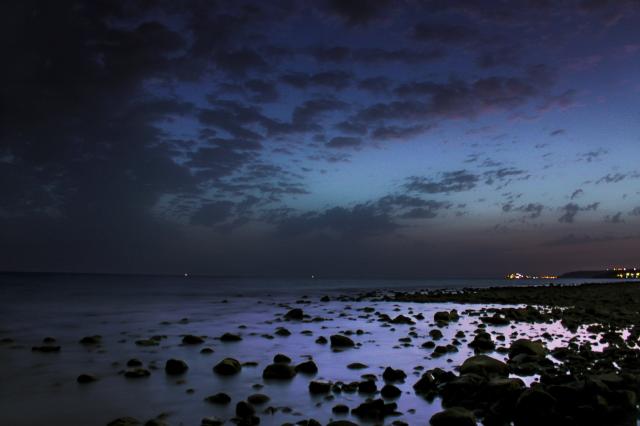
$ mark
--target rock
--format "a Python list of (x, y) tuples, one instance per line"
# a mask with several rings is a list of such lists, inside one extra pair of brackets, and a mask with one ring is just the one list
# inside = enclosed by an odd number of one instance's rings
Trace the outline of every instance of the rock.
[(151, 419), (144, 423), (144, 426), (170, 426), (166, 422), (160, 419)]
[(212, 404), (225, 405), (231, 402), (231, 397), (227, 394), (222, 392), (206, 397), (204, 400)]
[(509, 349), (509, 358), (513, 358), (521, 354), (543, 358), (547, 355), (547, 350), (544, 345), (541, 341), (533, 341), (526, 339), (518, 339), (512, 343)]
[(291, 362), (291, 358), (283, 354), (276, 354), (273, 359), (273, 362), (276, 363), (289, 363)]
[(466, 374), (470, 373), (477, 374), (484, 377), (491, 377), (495, 376), (500, 377), (508, 377), (509, 371), (508, 366), (503, 362), (485, 355), (477, 355), (466, 359), (460, 368), (460, 374)]
[(158, 346), (159, 344), (159, 340), (151, 339), (138, 339), (140, 340), (136, 340), (135, 343), (136, 345), (145, 347)]
[(143, 365), (143, 364), (140, 360), (133, 358), (129, 360), (128, 360), (126, 365), (129, 367), (139, 367)]
[(212, 348), (206, 347), (204, 349), (203, 347), (200, 351), (201, 354), (209, 354), (214, 353), (214, 350)]
[(204, 339), (202, 337), (193, 335), (185, 335), (182, 339), (182, 343), (188, 345), (193, 345), (200, 344), (204, 343)]
[(249, 396), (247, 399), (248, 402), (254, 405), (260, 405), (265, 403), (269, 401), (270, 397), (264, 394), (261, 394), (257, 393), (259, 394), (254, 394)]
[(390, 384), (386, 384), (381, 390), (381, 395), (385, 398), (386, 398), (390, 399), (399, 397), (402, 393), (400, 389), (395, 386)]
[(235, 412), (237, 417), (244, 418), (250, 418), (255, 415), (255, 410), (252, 405), (245, 401), (241, 401), (237, 403)]
[(60, 352), (61, 348), (61, 346), (55, 345), (44, 345), (42, 346), (36, 346), (32, 347), (32, 351), (34, 352), (49, 353), (55, 353)]
[(136, 418), (128, 417), (123, 417), (116, 419), (108, 423), (107, 426), (130, 426), (141, 425), (142, 423), (138, 420)]
[(221, 426), (224, 424), (224, 420), (222, 420), (216, 417), (210, 416), (212, 417), (206, 417), (201, 420), (201, 426)]
[(397, 407), (397, 403), (386, 403), (381, 399), (377, 399), (375, 400), (368, 400), (352, 410), (353, 414), (361, 418), (381, 420), (390, 415), (395, 414)]
[(322, 381), (311, 381), (309, 384), (309, 392), (312, 394), (322, 394), (329, 393), (331, 389), (332, 384), (330, 382)]
[(275, 332), (275, 334), (282, 337), (286, 337), (291, 335), (291, 332), (287, 329), (283, 327), (278, 327)]
[(429, 423), (433, 426), (476, 426), (476, 418), (472, 412), (462, 407), (451, 407), (435, 414), (431, 418)]
[(170, 359), (166, 361), (165, 370), (166, 374), (173, 375), (179, 375), (185, 373), (189, 368), (186, 362), (182, 360), (176, 359)]
[(475, 352), (489, 352), (495, 350), (495, 344), (492, 340), (490, 334), (485, 332), (480, 332), (476, 334), (473, 340), (468, 346), (474, 349)]
[(332, 412), (336, 414), (348, 414), (349, 412), (349, 407), (343, 404), (338, 404), (332, 408)]
[(288, 380), (293, 378), (296, 374), (296, 370), (291, 366), (287, 364), (279, 363), (275, 363), (269, 365), (264, 369), (262, 377), (266, 379)]
[(338, 334), (330, 336), (331, 346), (331, 347), (340, 348), (346, 348), (352, 347), (356, 346), (352, 339), (346, 336)]
[(305, 374), (315, 374), (318, 372), (318, 368), (314, 361), (310, 360), (299, 364), (295, 367), (295, 371), (298, 372)]
[(225, 333), (220, 337), (220, 341), (225, 342), (234, 342), (241, 341), (242, 339), (242, 337), (238, 335), (230, 333)]
[(366, 394), (372, 394), (376, 392), (377, 392), (377, 388), (376, 383), (372, 380), (364, 380), (366, 381), (359, 382), (358, 385), (358, 392)]
[(82, 338), (79, 342), (80, 344), (87, 345), (96, 345), (101, 343), (101, 336), (99, 335), (96, 335), (92, 336), (86, 336)]
[(327, 339), (323, 336), (319, 336), (315, 341), (315, 343), (320, 344), (326, 344), (328, 343)]
[(304, 316), (303, 310), (298, 308), (294, 308), (296, 309), (292, 309), (285, 314), (284, 318), (288, 320), (303, 320)]
[(227, 376), (236, 374), (240, 372), (242, 368), (240, 362), (235, 359), (231, 358), (225, 358), (217, 364), (217, 365), (213, 367), (213, 371), (218, 374)]
[(348, 369), (352, 369), (356, 370), (360, 369), (364, 369), (368, 368), (368, 365), (362, 363), (356, 362), (354, 363), (348, 364), (347, 367)]
[(555, 413), (556, 399), (548, 393), (540, 389), (534, 388), (529, 388), (523, 392), (517, 401), (515, 411), (515, 418), (517, 426), (529, 426), (553, 423), (553, 418)]
[(403, 315), (399, 315), (390, 321), (390, 322), (394, 324), (403, 324), (412, 325), (416, 323), (410, 318)]
[(124, 375), (125, 377), (130, 378), (142, 378), (150, 376), (151, 372), (146, 369), (139, 367), (125, 371)]
[(338, 420), (336, 421), (332, 421), (327, 424), (327, 426), (359, 426), (358, 424), (347, 420)]
[(89, 374), (81, 374), (77, 377), (76, 381), (81, 384), (84, 384), (94, 382), (98, 380), (96, 376)]
[(388, 367), (384, 370), (383, 374), (383, 378), (385, 381), (392, 382), (399, 382), (403, 381), (406, 377), (406, 373), (403, 371), (399, 369), (394, 369), (390, 367)]
[(449, 312), (445, 311), (439, 311), (434, 314), (434, 321), (437, 322), (448, 322), (450, 321), (450, 317)]
[(441, 339), (443, 336), (442, 332), (440, 330), (436, 329), (433, 329), (429, 331), (429, 335), (430, 335), (432, 339), (437, 340)]

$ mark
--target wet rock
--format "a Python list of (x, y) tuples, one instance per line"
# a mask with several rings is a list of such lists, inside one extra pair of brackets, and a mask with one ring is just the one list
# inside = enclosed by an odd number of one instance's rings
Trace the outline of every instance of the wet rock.
[(97, 345), (101, 343), (102, 336), (98, 335), (94, 335), (92, 336), (86, 336), (82, 338), (79, 342), (80, 344), (87, 345)]
[(318, 368), (315, 362), (311, 360), (307, 361), (306, 361), (299, 364), (295, 367), (296, 372), (297, 372), (305, 374), (315, 374), (318, 372)]
[(335, 420), (337, 421), (332, 421), (327, 424), (327, 426), (359, 426), (358, 424), (347, 420)]
[(222, 420), (216, 417), (212, 416), (210, 417), (206, 417), (201, 420), (201, 426), (221, 426), (224, 424), (224, 420)]
[(166, 361), (165, 370), (166, 374), (171, 375), (179, 375), (185, 373), (189, 368), (186, 362), (182, 360), (176, 359), (170, 359)]
[(200, 351), (201, 354), (210, 354), (214, 353), (214, 350), (212, 348), (206, 347), (204, 349), (203, 347)]
[(436, 329), (433, 329), (429, 331), (429, 335), (430, 335), (432, 339), (437, 340), (441, 339), (443, 336), (442, 332), (440, 330)]
[(151, 339), (140, 339), (135, 341), (136, 345), (145, 347), (158, 346), (160, 342), (161, 341), (153, 339), (149, 338)]
[(273, 362), (276, 363), (289, 363), (291, 362), (291, 358), (283, 354), (276, 354), (273, 359)]
[(225, 405), (230, 403), (231, 401), (231, 397), (227, 394), (222, 392), (206, 397), (204, 400), (210, 403), (220, 405)]
[(331, 300), (330, 297), (325, 295), (326, 296), (321, 297), (320, 300), (322, 302), (329, 302)]
[(123, 417), (116, 419), (108, 423), (107, 426), (130, 426), (141, 425), (142, 423), (138, 420), (136, 418), (130, 417)]
[(146, 369), (139, 367), (127, 370), (124, 374), (125, 377), (130, 378), (144, 378), (150, 376), (151, 372)]
[(376, 383), (372, 380), (364, 380), (366, 381), (359, 382), (358, 385), (358, 391), (359, 393), (370, 394), (377, 392), (377, 388)]
[(328, 342), (328, 340), (323, 336), (319, 336), (315, 341), (315, 343), (320, 344), (327, 344)]
[(195, 345), (204, 343), (204, 338), (194, 335), (184, 335), (182, 339), (182, 343), (186, 345)]
[(507, 377), (509, 373), (508, 366), (503, 362), (485, 355), (477, 355), (466, 359), (460, 368), (460, 373), (463, 374), (473, 373), (485, 377), (491, 377), (495, 376), (500, 377)]
[(303, 320), (304, 316), (303, 310), (298, 308), (294, 308), (296, 309), (292, 309), (285, 314), (284, 318), (287, 320)]
[(77, 377), (76, 381), (81, 384), (91, 383), (94, 382), (98, 380), (96, 376), (89, 374), (84, 373), (86, 374), (81, 374)]
[(264, 369), (262, 377), (265, 379), (288, 380), (292, 379), (296, 374), (295, 368), (287, 364), (279, 363), (275, 363), (269, 365)]
[(368, 365), (362, 363), (356, 362), (354, 363), (348, 364), (347, 367), (349, 369), (359, 370), (360, 369), (364, 369), (368, 368)]
[(542, 358), (546, 357), (547, 351), (544, 345), (541, 341), (533, 341), (526, 339), (518, 339), (512, 343), (509, 349), (509, 358), (513, 358), (522, 354)]
[(337, 404), (339, 405), (335, 405), (332, 409), (332, 412), (336, 414), (348, 414), (349, 412), (349, 407), (343, 404)]
[(462, 407), (451, 407), (435, 414), (430, 418), (430, 426), (476, 426), (476, 418), (472, 412)]
[(324, 381), (311, 381), (309, 384), (309, 392), (312, 394), (322, 394), (329, 393), (331, 390), (332, 385), (330, 382)]
[(530, 426), (544, 424), (554, 424), (556, 400), (553, 396), (543, 390), (535, 388), (530, 388), (523, 392), (516, 404), (515, 418), (517, 426)]
[(291, 332), (287, 329), (283, 327), (278, 327), (275, 332), (275, 334), (282, 337), (286, 337), (291, 335)]
[(227, 376), (236, 374), (240, 372), (242, 368), (240, 362), (235, 359), (231, 358), (225, 358), (213, 367), (213, 371), (218, 374)]
[(43, 345), (41, 346), (36, 346), (32, 347), (32, 351), (34, 352), (49, 353), (55, 353), (60, 352), (61, 348), (61, 346), (55, 345)]
[(495, 344), (492, 340), (490, 334), (485, 332), (480, 332), (476, 334), (473, 340), (468, 346), (474, 349), (475, 352), (489, 352), (495, 350)]
[(385, 398), (391, 399), (399, 397), (402, 393), (400, 389), (395, 386), (390, 384), (386, 384), (381, 390), (381, 395)]
[(406, 316), (402, 315), (398, 315), (393, 319), (390, 322), (394, 324), (403, 324), (412, 325), (416, 323), (410, 318)]
[(331, 346), (331, 347), (340, 348), (346, 348), (352, 347), (356, 346), (352, 339), (346, 336), (338, 334), (330, 336)]
[(394, 369), (390, 367), (388, 367), (384, 370), (383, 375), (383, 379), (388, 382), (403, 382), (406, 377), (406, 373), (400, 369)]
[(255, 416), (255, 410), (252, 405), (245, 401), (241, 401), (237, 403), (235, 412), (237, 417), (242, 420), (236, 424), (241, 425), (256, 425), (260, 423), (260, 419)]
[(126, 365), (129, 367), (139, 367), (143, 365), (143, 363), (139, 360), (135, 358), (131, 358), (133, 359), (128, 360)]
[(254, 394), (249, 396), (247, 399), (248, 402), (254, 405), (260, 405), (265, 403), (269, 401), (270, 397), (264, 394), (261, 394), (257, 393), (259, 394)]
[(234, 342), (241, 341), (242, 339), (242, 337), (236, 334), (228, 333), (229, 332), (225, 333), (220, 337), (220, 341), (225, 342)]
[(374, 400), (368, 400), (352, 410), (352, 414), (361, 418), (370, 419), (381, 420), (388, 416), (393, 415), (396, 411), (397, 407), (397, 403), (386, 403), (381, 399)]

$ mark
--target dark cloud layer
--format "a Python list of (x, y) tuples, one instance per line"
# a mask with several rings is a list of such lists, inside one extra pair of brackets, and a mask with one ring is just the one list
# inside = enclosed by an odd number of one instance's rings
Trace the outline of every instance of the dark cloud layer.
[[(595, 217), (599, 226), (625, 231), (637, 219), (637, 169), (612, 166), (615, 148), (573, 141), (578, 133), (562, 120), (542, 125), (529, 138), (515, 137), (510, 130), (584, 105), (579, 73), (635, 57), (637, 2), (520, 2), (517, 7), (504, 2), (351, 0), (214, 2), (27, 0), (0, 5), (1, 42), (6, 61), (0, 69), (0, 247), (4, 254), (0, 269), (177, 272), (190, 268), (212, 273), (280, 273), (323, 265), (336, 273), (357, 274), (374, 262), (378, 273), (406, 275), (438, 273), (423, 269), (422, 251), (440, 260), (435, 267), (445, 270), (460, 260), (428, 245), (433, 240), (467, 242), (467, 232), (441, 236), (433, 223), (463, 224), (477, 233), (486, 228), (479, 218), (489, 205), (496, 206), (492, 221), (515, 220), (552, 227), (575, 227)], [(558, 169), (553, 153), (569, 140), (576, 151), (559, 157), (593, 169), (588, 178), (554, 190), (544, 175)], [(590, 198), (602, 188), (625, 188), (625, 207), (606, 205), (608, 201)], [(544, 136), (511, 158), (505, 155), (513, 144)], [(469, 248), (469, 264), (496, 271), (503, 266), (477, 261)], [(453, 144), (467, 162), (443, 151)], [(395, 247), (397, 256), (387, 256), (387, 247)], [(281, 258), (296, 258), (295, 268)], [(420, 158), (432, 161), (422, 169)]]

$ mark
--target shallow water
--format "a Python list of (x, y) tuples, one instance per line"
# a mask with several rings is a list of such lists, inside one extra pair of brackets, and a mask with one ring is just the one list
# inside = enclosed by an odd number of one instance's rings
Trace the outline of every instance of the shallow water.
[[(257, 410), (263, 425), (276, 425), (314, 417), (323, 424), (332, 419), (345, 418), (364, 423), (350, 416), (334, 416), (330, 408), (339, 403), (354, 408), (367, 398), (361, 394), (340, 394), (330, 401), (307, 392), (311, 377), (299, 374), (289, 382), (264, 382), (262, 372), (276, 353), (285, 353), (297, 364), (312, 356), (320, 371), (312, 378), (349, 382), (359, 380), (362, 374), (377, 374), (379, 389), (383, 384), (381, 374), (386, 365), (404, 370), (409, 375), (404, 384), (397, 385), (404, 393), (396, 401), (402, 416), (387, 418), (386, 424), (398, 418), (411, 424), (427, 424), (431, 415), (440, 409), (439, 401), (428, 402), (414, 394), (412, 387), (422, 373), (414, 367), (452, 369), (473, 354), (464, 340), (459, 352), (431, 360), (430, 351), (419, 346), (429, 338), (433, 315), (438, 310), (481, 309), (479, 305), (432, 304), (369, 302), (319, 302), (320, 295), (327, 294), (334, 296), (347, 292), (344, 288), (370, 290), (376, 288), (417, 288), (421, 282), (377, 282), (331, 281), (323, 285), (313, 282), (270, 281), (191, 279), (148, 277), (4, 277), (0, 289), (0, 339), (11, 338), (16, 342), (0, 344), (0, 425), (104, 425), (116, 417), (131, 416), (144, 421), (163, 413), (169, 413), (168, 422), (173, 425), (199, 425), (202, 417), (213, 415), (225, 419), (233, 417), (236, 402), (254, 393), (266, 393), (272, 400)], [(557, 337), (548, 347), (556, 346), (572, 336), (558, 324), (487, 327), (506, 334), (506, 341), (497, 343), (508, 346), (513, 330), (524, 336), (537, 336), (546, 330)], [(334, 353), (329, 346), (315, 344), (316, 337), (361, 329), (365, 334), (351, 336), (361, 347)], [(375, 315), (367, 315), (361, 310), (365, 305), (392, 316), (422, 313), (426, 317), (414, 326), (402, 325), (384, 328)], [(212, 373), (212, 366), (225, 357), (258, 363), (258, 367), (244, 367), (239, 375), (224, 378)], [(457, 330), (464, 330), (471, 339), (479, 318), (463, 315), (460, 321), (443, 328), (444, 337), (436, 344), (448, 344)], [(127, 379), (120, 374), (129, 358), (138, 358), (147, 366), (158, 366), (147, 379)], [(289, 322), (280, 318), (290, 307), (301, 307), (308, 315), (326, 318), (324, 322)], [(164, 374), (164, 362), (170, 358), (184, 359), (190, 367), (187, 373), (176, 378)], [(60, 353), (37, 353), (30, 350), (48, 336), (55, 337), (62, 348)], [(215, 406), (203, 401), (203, 397), (224, 391), (232, 397), (232, 403), (225, 407)], [(185, 347), (180, 340), (183, 334), (207, 335), (206, 344)], [(133, 342), (154, 335), (166, 335), (159, 347), (140, 347)], [(84, 335), (103, 335), (101, 347), (89, 348), (77, 343)], [(244, 338), (241, 342), (225, 343), (215, 339), (225, 332), (239, 333)], [(75, 383), (80, 373), (90, 373), (100, 377), (98, 382), (82, 385)], [(291, 331), (291, 336), (266, 339), (262, 334), (273, 334), (280, 325)], [(401, 346), (397, 339), (407, 336), (412, 327), (418, 335), (408, 347)], [(291, 412), (261, 413), (267, 406), (292, 408)], [(353, 362), (366, 363), (370, 368), (350, 371), (346, 366)], [(199, 350), (206, 346), (214, 349), (214, 354), (202, 355)], [(455, 287), (471, 286), (473, 282), (456, 282)], [(435, 287), (434, 282), (422, 282), (423, 287)], [(253, 384), (263, 384), (264, 388), (255, 390)], [(312, 335), (300, 334), (305, 330), (312, 330)]]

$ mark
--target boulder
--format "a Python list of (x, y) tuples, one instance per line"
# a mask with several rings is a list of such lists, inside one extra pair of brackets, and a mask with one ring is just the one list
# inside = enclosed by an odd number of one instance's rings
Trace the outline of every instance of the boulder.
[(188, 345), (194, 345), (201, 344), (205, 341), (202, 337), (193, 335), (185, 335), (182, 340), (182, 343)]
[(295, 366), (295, 371), (298, 372), (305, 374), (315, 374), (318, 372), (318, 368), (314, 361), (310, 360), (301, 363)]
[(484, 355), (477, 355), (466, 359), (460, 368), (460, 374), (466, 374), (470, 373), (477, 374), (484, 377), (508, 377), (509, 371), (507, 364), (494, 358)]
[(240, 362), (235, 359), (231, 358), (225, 358), (213, 367), (213, 371), (217, 374), (227, 376), (236, 374), (240, 372), (242, 368)]
[(526, 339), (518, 339), (512, 343), (509, 349), (509, 358), (513, 358), (517, 356), (522, 354), (536, 357), (543, 358), (547, 355), (547, 350), (542, 342), (543, 341), (534, 341)]
[(476, 426), (476, 418), (472, 412), (462, 407), (451, 407), (433, 415), (430, 420), (430, 425), (435, 426)]
[(301, 320), (304, 318), (304, 314), (302, 309), (297, 308), (293, 309), (292, 309), (285, 314), (284, 318), (288, 320)]
[(292, 379), (296, 374), (295, 368), (287, 364), (281, 363), (276, 363), (268, 365), (264, 370), (262, 377), (265, 379), (288, 380)]
[(338, 334), (330, 336), (331, 347), (340, 348), (345, 348), (354, 347), (355, 345), (354, 341), (353, 340), (346, 336)]
[(185, 373), (189, 368), (186, 362), (182, 360), (176, 359), (170, 359), (166, 361), (165, 370), (166, 374), (171, 375), (179, 375)]

